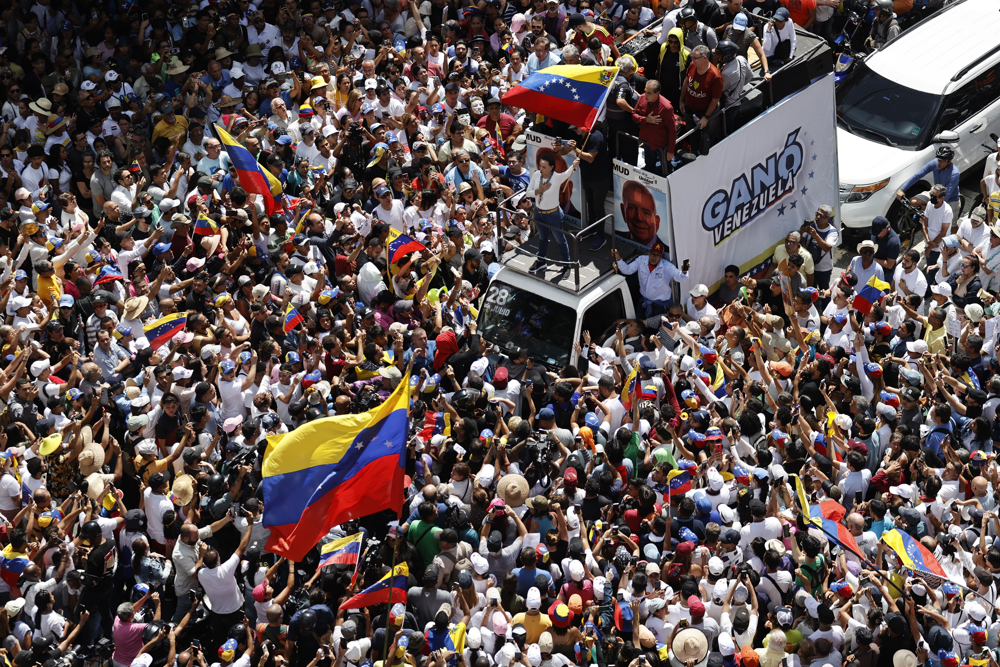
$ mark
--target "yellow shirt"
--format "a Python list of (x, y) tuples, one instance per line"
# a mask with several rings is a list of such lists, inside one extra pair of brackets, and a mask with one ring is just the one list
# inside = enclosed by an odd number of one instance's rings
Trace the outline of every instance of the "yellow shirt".
[(152, 140), (154, 142), (160, 137), (166, 137), (173, 141), (178, 136), (188, 131), (188, 119), (180, 114), (174, 114), (175, 122), (171, 125), (162, 120), (158, 122), (153, 131)]
[(49, 312), (56, 312), (58, 301), (62, 294), (61, 280), (54, 274), (49, 279), (41, 276), (37, 276), (37, 293), (39, 297), (45, 304)]
[(947, 330), (944, 325), (935, 330), (931, 330), (931, 327), (925, 323), (923, 339), (928, 345), (930, 353), (945, 353), (947, 346)]
[[(813, 258), (810, 252), (800, 247), (798, 253), (803, 258), (804, 262), (799, 271), (805, 281), (807, 275), (812, 275), (815, 271)], [(775, 249), (773, 259), (775, 265), (779, 265), (784, 260), (788, 258), (788, 253), (784, 243), (780, 243)]]
[(514, 616), (510, 625), (522, 624), (526, 630), (526, 644), (532, 644), (537, 643), (542, 633), (552, 626), (551, 619), (545, 614), (530, 615), (524, 612)]

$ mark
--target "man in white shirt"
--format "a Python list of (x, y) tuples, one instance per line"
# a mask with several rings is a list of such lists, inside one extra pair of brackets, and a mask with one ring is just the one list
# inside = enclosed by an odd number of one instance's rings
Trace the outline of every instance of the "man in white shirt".
[(1000, 226), (992, 225), (988, 227), (989, 232), (986, 237), (975, 250), (980, 259), (980, 278), (983, 288), (995, 293), (1000, 286), (1000, 247)]
[(766, 517), (767, 509), (764, 503), (758, 499), (750, 501), (750, 508), (753, 520), (751, 523), (741, 528), (740, 548), (744, 549), (744, 556), (750, 558), (753, 554), (750, 544), (757, 537), (762, 537), (766, 540), (780, 539), (782, 535), (782, 527), (780, 521), (774, 517)]
[(969, 217), (963, 218), (960, 222), (957, 234), (960, 240), (960, 253), (963, 258), (970, 253), (985, 240), (989, 232), (986, 223), (986, 210), (981, 206), (972, 209)]
[(166, 555), (166, 541), (164, 533), (163, 514), (174, 509), (172, 502), (167, 495), (169, 488), (166, 477), (161, 471), (150, 475), (147, 487), (144, 492), (144, 506), (147, 519), (147, 525), (151, 550), (161, 555)]
[(232, 626), (242, 620), (244, 598), (237, 582), (237, 577), (240, 561), (248, 545), (253, 531), (245, 530), (238, 546), (235, 551), (225, 563), (220, 563), (220, 553), (212, 547), (206, 551), (203, 558), (203, 567), (197, 572), (197, 578), (211, 607), (210, 620), (213, 635), (220, 638), (225, 637)]
[(927, 291), (928, 281), (918, 266), (919, 254), (916, 250), (910, 249), (903, 256), (894, 273), (894, 282), (896, 291), (903, 295), (915, 294), (923, 298)]
[[(937, 264), (940, 253), (940, 244), (945, 236), (950, 233), (954, 214), (950, 206), (946, 204), (945, 199), (947, 188), (944, 184), (935, 184), (930, 190), (930, 200), (924, 209), (923, 228), (924, 235), (927, 240), (925, 252), (928, 266)], [(928, 276), (929, 282), (936, 282), (936, 269)], [(913, 203), (924, 205), (923, 201), (918, 198)]]
[(39, 145), (31, 145), (27, 152), (27, 164), (20, 174), (23, 187), (28, 190), (33, 200), (45, 199), (40, 192), (42, 187), (48, 185), (48, 180), (46, 176), (46, 168), (43, 163), (45, 155), (44, 148)]
[(111, 194), (111, 198), (118, 206), (121, 213), (131, 213), (133, 205), (136, 201), (137, 187), (133, 173), (127, 168), (121, 168), (116, 175), (116, 180), (117, 186)]
[(393, 198), (391, 192), (388, 187), (384, 185), (380, 185), (375, 190), (376, 197), (379, 201), (379, 206), (375, 207), (372, 212), (373, 216), (377, 218), (391, 227), (401, 233), (405, 233), (404, 219), (403, 214), (405, 209), (402, 200)]
[(243, 399), (243, 392), (253, 386), (256, 373), (256, 360), (257, 354), (255, 350), (251, 354), (251, 363), (250, 370), (245, 379), (241, 381), (236, 378), (236, 366), (234, 362), (227, 359), (220, 363), (220, 377), (218, 383), (219, 397), (222, 401), (221, 412), (221, 418), (225, 420), (237, 417), (246, 417), (246, 410)]

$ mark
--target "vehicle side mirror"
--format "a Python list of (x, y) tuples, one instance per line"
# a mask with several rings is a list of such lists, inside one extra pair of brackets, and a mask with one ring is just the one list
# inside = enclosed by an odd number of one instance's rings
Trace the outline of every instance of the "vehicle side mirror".
[[(957, 132), (945, 130), (939, 133), (932, 138), (932, 143), (957, 143), (959, 140), (959, 136)], [(948, 120), (955, 117), (958, 113), (958, 110), (954, 109), (946, 109), (942, 117), (942, 124), (948, 124)]]

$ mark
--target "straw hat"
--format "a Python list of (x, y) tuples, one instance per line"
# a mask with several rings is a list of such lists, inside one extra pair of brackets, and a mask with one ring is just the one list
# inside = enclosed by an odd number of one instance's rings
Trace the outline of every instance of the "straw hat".
[(206, 251), (208, 256), (215, 254), (219, 244), (221, 236), (212, 234), (214, 235), (202, 237), (201, 245)]
[(56, 114), (53, 114), (49, 116), (47, 128), (45, 130), (46, 134), (50, 135), (55, 133), (66, 127), (69, 119), (67, 117)]
[(149, 301), (148, 297), (144, 296), (140, 296), (136, 297), (132, 297), (125, 301), (124, 315), (123, 319), (130, 320), (135, 319), (145, 310), (148, 305)]
[(94, 472), (84, 478), (88, 485), (87, 496), (98, 502), (102, 502), (107, 493), (106, 483), (102, 474), (97, 472)]
[(231, 96), (223, 94), (219, 102), (217, 102), (215, 106), (220, 109), (228, 107), (235, 106), (240, 103), (240, 101), (231, 97)]
[(695, 660), (696, 663), (700, 663), (708, 657), (708, 644), (706, 635), (700, 629), (688, 628), (677, 633), (674, 638), (671, 647), (673, 662), (686, 665), (689, 660)]
[(175, 479), (171, 490), (170, 499), (176, 506), (184, 507), (188, 505), (192, 502), (194, 494), (194, 478), (186, 474), (182, 474)]
[(914, 652), (906, 649), (895, 651), (892, 659), (893, 663), (893, 667), (917, 667), (919, 661)]
[(522, 476), (518, 474), (508, 474), (501, 479), (497, 486), (497, 495), (504, 500), (506, 505), (515, 508), (524, 505), (530, 490), (527, 480)]
[(169, 65), (166, 71), (166, 75), (177, 75), (182, 74), (190, 69), (190, 67), (183, 64), (183, 62), (178, 59), (173, 59)]
[(52, 112), (52, 106), (51, 101), (45, 98), (41, 98), (36, 101), (29, 103), (29, 107), (32, 111), (49, 116)]
[(100, 472), (106, 461), (106, 453), (99, 443), (91, 443), (85, 445), (78, 458), (79, 462), (81, 475), (85, 477), (96, 472)]

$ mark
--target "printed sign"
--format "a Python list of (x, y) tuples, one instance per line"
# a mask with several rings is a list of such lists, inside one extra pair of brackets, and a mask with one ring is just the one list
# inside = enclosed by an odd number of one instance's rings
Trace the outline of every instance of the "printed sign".
[(838, 180), (836, 176), (836, 136), (833, 74), (794, 94), (713, 148), (708, 154), (668, 176), (672, 220), (683, 221), (683, 226), (673, 228), (674, 258), (691, 258), (690, 284), (704, 283), (713, 291), (717, 288), (728, 265), (738, 265), (742, 274), (759, 272), (769, 264), (774, 248), (788, 232), (798, 229), (804, 221), (813, 219), (820, 204), (838, 207)]
[(670, 210), (667, 179), (650, 173), (616, 159), (612, 162), (614, 166), (614, 229), (620, 240), (633, 243), (642, 248), (649, 248), (658, 239), (670, 247), (669, 214)]

